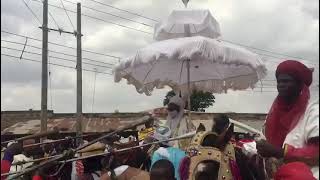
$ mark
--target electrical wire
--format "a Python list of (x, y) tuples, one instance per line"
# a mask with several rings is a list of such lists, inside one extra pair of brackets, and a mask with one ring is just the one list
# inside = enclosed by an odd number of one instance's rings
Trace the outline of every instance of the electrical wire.
[[(61, 60), (64, 61), (73, 62), (77, 62), (74, 60), (69, 59), (53, 56), (48, 56), (48, 57)], [(93, 66), (105, 68), (112, 69), (112, 67), (108, 66), (98, 65), (90, 63), (84, 62), (81, 63), (84, 64), (91, 65)], [(28, 51), (24, 51), (24, 53), (30, 54), (37, 55), (41, 56), (42, 55), (41, 53), (37, 53)], [(3, 46), (0, 47), (3, 48), (16, 51), (22, 51), (19, 49), (11, 48)]]
[[(148, 27), (152, 27), (154, 26), (141, 22), (137, 21), (127, 18), (117, 15), (103, 11), (93, 8), (88, 6), (82, 5), (83, 8), (89, 9), (93, 11), (99, 12), (105, 14), (115, 17), (126, 20), (132, 22), (137, 23)], [(77, 3), (67, 0), (61, 0), (72, 4), (77, 4)]]
[[(241, 90), (244, 91), (248, 91), (254, 93), (261, 93), (270, 92), (277, 93), (277, 91), (276, 90), (272, 91), (273, 90), (266, 90), (268, 91), (264, 90), (260, 91), (258, 90), (254, 91), (256, 90), (252, 90), (246, 89), (248, 90)], [(98, 73), (103, 74), (112, 75), (111, 73), (101, 72), (85, 69), (81, 69), (85, 71)], [(74, 67), (62, 65), (61, 64), (49, 63), (52, 65), (62, 67), (68, 68), (75, 69)], [(36, 62), (38, 63), (42, 63), (41, 61), (33, 60), (35, 59), (26, 58), (20, 58), (22, 59), (28, 61)], [(7, 54), (1, 54), (1, 55), (14, 58), (21, 59), (19, 58), (21, 57), (14, 56)], [(317, 91), (318, 89), (316, 90), (310, 90), (313, 91)]]
[[(61, 29), (57, 22), (49, 10), (48, 9), (48, 13), (50, 17), (58, 29)], [(40, 0), (39, 0), (38, 1), (42, 3), (44, 2)]]
[[(250, 46), (235, 42), (223, 39), (221, 40), (229, 43), (233, 43), (232, 44), (244, 47), (257, 50), (267, 52), (275, 55), (286, 56), (284, 57), (294, 58), (298, 60), (310, 61), (312, 60), (306, 60), (305, 58), (297, 57), (285, 54), (272, 51), (263, 49)], [(276, 57), (274, 56), (270, 56), (270, 55), (258, 53), (261, 55), (263, 55), (271, 57)], [(276, 58), (278, 58), (277, 56)]]
[[(122, 58), (120, 57), (119, 57), (107, 54), (100, 53), (88, 50), (82, 50), (85, 52), (91, 53), (104, 56), (109, 57), (111, 57), (119, 60)], [(23, 38), (28, 37), (30, 39), (38, 41), (42, 41), (41, 40), (26, 36), (6, 31), (2, 31), (4, 30), (0, 31), (8, 34), (17, 35), (15, 36), (25, 37)], [(281, 57), (275, 56), (270, 55), (261, 53), (256, 53), (263, 56), (275, 58), (281, 60)], [(54, 45), (68, 48), (72, 49), (76, 49), (76, 48), (68, 46), (55, 43), (49, 42), (49, 43)], [(300, 59), (300, 60), (305, 61), (310, 61), (310, 64), (317, 65), (319, 64), (315, 62), (311, 62), (311, 60)], [(231, 43), (233, 42), (228, 42)]]
[[(109, 65), (114, 66), (115, 64), (104, 62), (91, 59), (87, 58), (83, 58), (81, 59), (86, 60), (99, 63)], [(51, 52), (64, 55), (67, 56), (73, 57), (77, 57), (76, 55), (72, 55), (67, 53), (60, 52), (58, 51), (48, 50), (48, 52)], [(10, 43), (14, 44), (23, 45), (25, 44), (17, 42), (5, 40), (1, 40), (1, 41)], [(37, 49), (41, 49), (43, 48), (31, 45), (26, 45), (27, 47), (31, 47)]]
[(34, 17), (34, 19), (35, 17), (41, 27), (41, 23), (42, 24), (40, 20), (37, 16), (35, 12), (30, 8), (32, 7), (29, 7), (29, 6), (25, 0), (22, 0), (25, 5), (32, 14)]
[(104, 6), (119, 10), (130, 14), (144, 18), (155, 22), (159, 22), (159, 20), (145, 16), (137, 13), (131, 12), (130, 11), (119, 8), (116, 7), (108, 4), (104, 3), (94, 0), (88, 0), (96, 3), (97, 3)]
[(66, 10), (62, 0), (59, 1), (61, 2), (63, 9), (64, 9), (66, 14), (73, 29), (75, 32), (75, 28), (72, 22), (70, 17), (69, 16), (68, 12)]
[[(50, 63), (51, 65), (56, 66), (68, 68), (73, 69), (75, 69), (75, 67), (63, 65), (54, 63)], [(28, 61), (36, 62), (38, 63), (42, 63), (41, 61), (33, 60), (35, 59), (26, 58), (20, 58), (22, 59)], [(1, 53), (1, 55), (14, 58), (21, 59), (19, 58), (21, 57), (14, 56), (7, 54)], [(98, 71), (95, 73), (103, 74), (112, 75), (112, 73), (104, 72), (98, 72)], [(82, 69), (83, 71), (94, 72), (96, 71), (86, 69)]]
[[(89, 50), (84, 49), (81, 51), (91, 53), (93, 54), (100, 55), (113, 58), (116, 59), (123, 59), (120, 57), (116, 56), (108, 54), (107, 54), (96, 52)], [(27, 37), (28, 37), (28, 39), (34, 40), (37, 41), (42, 42), (42, 40), (31, 37), (30, 37), (22, 35), (21, 35), (14, 33), (2, 30), (1, 31), (1, 32), (17, 36), (26, 38)], [(47, 42), (50, 44), (58, 46), (67, 48), (72, 49), (76, 49), (76, 48), (69, 46), (58, 44), (59, 43)]]
[[(128, 26), (117, 23), (110, 21), (95, 17), (82, 13), (81, 14), (82, 16), (97, 20), (107, 23), (119, 26), (125, 28), (140, 32), (151, 35), (153, 34), (150, 32), (144, 31)], [(59, 9), (64, 9), (66, 11), (74, 13), (78, 13), (75, 11), (71, 10), (62, 8), (58, 6), (52, 4), (48, 4), (49, 6)], [(32, 1), (39, 2), (35, 0), (34, 0)]]

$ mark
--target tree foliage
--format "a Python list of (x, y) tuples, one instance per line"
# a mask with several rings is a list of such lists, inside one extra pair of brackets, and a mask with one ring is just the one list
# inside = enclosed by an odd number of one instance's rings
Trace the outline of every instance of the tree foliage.
[[(191, 109), (192, 111), (196, 111), (205, 112), (205, 109), (211, 106), (212, 106), (215, 101), (215, 98), (213, 94), (208, 92), (197, 91), (193, 91), (191, 95)], [(163, 103), (165, 107), (169, 102), (170, 98), (176, 95), (174, 91), (169, 91), (166, 95), (164, 100)], [(186, 108), (188, 107), (186, 103)]]

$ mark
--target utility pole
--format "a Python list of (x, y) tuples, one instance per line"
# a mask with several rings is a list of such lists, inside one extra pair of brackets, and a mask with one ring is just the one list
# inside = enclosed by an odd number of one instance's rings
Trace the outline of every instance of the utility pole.
[[(43, 0), (43, 25), (38, 28), (42, 29), (43, 38), (42, 39), (42, 67), (41, 90), (41, 132), (47, 132), (47, 118), (48, 120), (47, 113), (48, 113), (47, 106), (48, 82), (48, 32), (51, 31), (59, 32), (60, 36), (63, 33), (72, 34), (77, 37), (77, 117), (78, 115), (77, 122), (77, 135), (81, 134), (82, 126), (81, 128), (82, 108), (82, 73), (81, 58), (82, 60), (81, 47), (81, 4), (77, 2), (77, 31), (72, 32), (63, 30), (60, 28), (56, 29), (48, 27), (48, 0)], [(44, 139), (42, 137), (41, 141)]]
[[(76, 35), (77, 39), (77, 98), (76, 102), (77, 106), (77, 122), (76, 131), (77, 136), (83, 135), (82, 134), (82, 54), (81, 35), (82, 37), (81, 30), (81, 4), (79, 3), (77, 3), (77, 31)], [(82, 139), (78, 139), (78, 140), (77, 144), (79, 145), (82, 141)]]
[(43, 35), (42, 42), (42, 67), (41, 92), (41, 132), (46, 132), (47, 130), (47, 96), (48, 90), (47, 92), (48, 82), (48, 0), (44, 0), (43, 3), (43, 16), (42, 35)]

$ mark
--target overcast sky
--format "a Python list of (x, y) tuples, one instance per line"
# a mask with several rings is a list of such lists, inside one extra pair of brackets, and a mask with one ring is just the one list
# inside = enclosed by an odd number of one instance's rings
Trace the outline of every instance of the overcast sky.
[[(315, 83), (312, 88), (312, 93), (318, 94), (318, 88), (313, 87), (318, 84), (319, 65), (319, 0), (195, 0), (191, 0), (188, 8), (197, 9), (209, 9), (214, 17), (219, 22), (223, 38), (227, 40), (296, 57), (301, 57), (307, 66), (317, 68), (314, 73)], [(162, 106), (163, 98), (169, 89), (155, 90), (151, 96), (138, 94), (132, 85), (127, 85), (124, 80), (120, 83), (114, 83), (112, 75), (96, 74), (94, 104), (93, 99), (95, 72), (83, 72), (83, 112), (112, 112), (116, 110), (123, 112), (137, 112)], [(1, 110), (19, 110), (40, 109), (41, 95), (41, 64), (9, 57), (1, 55)], [(140, 48), (144, 47), (153, 42), (152, 35), (82, 16), (83, 49), (121, 57), (126, 57), (132, 55)], [(266, 113), (276, 95), (275, 88), (265, 88), (262, 93), (246, 91), (242, 92), (235, 92), (229, 91), (228, 94), (216, 95), (216, 103), (206, 112), (227, 112)], [(48, 108), (58, 112), (76, 112), (76, 71), (73, 69), (50, 65), (51, 78), (49, 79)], [(23, 0), (1, 0), (1, 30), (42, 39), (42, 31), (38, 28), (40, 24), (25, 5)], [(172, 10), (184, 8), (182, 0), (97, 0), (107, 4), (152, 18), (160, 21), (166, 19)], [(154, 21), (130, 14), (95, 3), (90, 0), (81, 0), (83, 5), (105, 12), (154, 26)], [(87, 9), (82, 8), (82, 13), (144, 31), (153, 33), (153, 28)], [(11, 35), (1, 32), (1, 53), (20, 57), (21, 52), (3, 48), (23, 49), (23, 45), (9, 43), (2, 40), (25, 43), (25, 38)], [(68, 31), (74, 30), (63, 10), (49, 6), (49, 10), (59, 26)], [(69, 46), (76, 47), (76, 38), (68, 33), (60, 35), (56, 32), (49, 32), (49, 41)], [(262, 56), (267, 66), (269, 73), (267, 79), (274, 79), (274, 71), (278, 63), (287, 58), (273, 54), (276, 58)], [(35, 13), (42, 23), (42, 5), (34, 0), (24, 0)], [(99, 55), (83, 52), (83, 57), (115, 64), (117, 59)], [(75, 55), (76, 51), (71, 49), (58, 47), (50, 44), (48, 49)], [(75, 63), (49, 58), (50, 62), (75, 67)], [(24, 53), (22, 57), (41, 61), (41, 56), (37, 55)], [(76, 11), (76, 5), (64, 1), (65, 8)], [(28, 39), (28, 45), (41, 47), (41, 42)], [(76, 58), (55, 53), (49, 53), (49, 56), (53, 56), (71, 59)], [(41, 53), (41, 49), (33, 48), (29, 46), (25, 50), (29, 52)], [(73, 26), (76, 26), (76, 17), (74, 13), (69, 13)], [(110, 69), (103, 67), (97, 67), (98, 72), (110, 72)], [(60, 0), (49, 0), (50, 3), (62, 7)], [(49, 27), (56, 28), (54, 21), (49, 16)], [(89, 65), (82, 65), (87, 69), (94, 70), (95, 66)], [(267, 52), (255, 51), (262, 54)], [(270, 85), (275, 84), (271, 80)]]

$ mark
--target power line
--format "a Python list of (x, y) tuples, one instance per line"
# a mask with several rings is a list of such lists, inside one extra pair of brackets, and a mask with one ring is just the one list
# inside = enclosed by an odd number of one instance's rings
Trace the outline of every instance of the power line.
[[(259, 93), (272, 92), (276, 92), (278, 91), (267, 90), (269, 91), (263, 90), (259, 90), (261, 91), (256, 90), (255, 92), (255, 90), (251, 90), (247, 89), (248, 90), (241, 90), (243, 91), (247, 91), (255, 93)], [(56, 66), (68, 68), (72, 69), (76, 69), (74, 67), (58, 64), (52, 63), (48, 63), (55, 66)], [(82, 69), (85, 71), (97, 73), (103, 74), (112, 75), (111, 73), (102, 72), (89, 70), (85, 69)], [(23, 60), (34, 62), (41, 63), (43, 62), (32, 59), (26, 58), (22, 58), (21, 59), (25, 59)], [(1, 55), (14, 58), (20, 59), (21, 58), (19, 57), (6, 54), (1, 54)], [(313, 91), (315, 90), (310, 90)]]
[[(83, 5), (81, 6), (84, 8), (89, 9), (93, 11), (99, 12), (105, 14), (115, 17), (123, 19), (129, 21), (143, 25), (148, 27), (152, 27), (154, 26), (141, 22), (137, 21), (127, 18), (120, 16), (110, 13), (95, 9), (95, 8), (90, 7)], [(72, 4), (77, 4), (68, 0), (61, 0)]]
[[(25, 46), (34, 48), (39, 49), (43, 49), (40, 47), (30, 45), (26, 45), (22, 43), (11, 41), (6, 40), (2, 40), (0, 41), (16, 44), (21, 45), (25, 45)], [(91, 59), (87, 58), (83, 58), (81, 59), (86, 60), (99, 63), (109, 65), (114, 66), (115, 64), (104, 62)], [(64, 55), (67, 56), (74, 57), (78, 57), (75, 55), (73, 55), (66, 53), (61, 52), (57, 51), (49, 50), (47, 51), (51, 52)]]
[[(276, 79), (263, 79), (260, 81), (265, 82), (274, 82), (275, 84), (276, 80)], [(56, 51), (48, 50), (55, 53), (63, 54), (68, 56), (77, 57), (74, 55), (72, 55)], [(109, 65), (113, 65), (115, 64), (111, 64), (99, 61), (91, 60), (93, 59), (84, 58), (82, 59), (87, 59), (87, 60), (96, 62), (100, 63), (106, 63), (105, 64)], [(1, 41), (13, 43), (17, 44), (24, 45), (23, 43), (13, 42), (14, 41), (1, 40)], [(40, 48), (35, 46), (29, 45), (25, 45), (27, 46), (39, 49), (42, 49)]]
[[(99, 63), (113, 66), (114, 65), (116, 64), (108, 63), (104, 62), (91, 59), (87, 58), (82, 58), (82, 59), (90, 61)], [(66, 55), (66, 56), (77, 57), (76, 55), (73, 55), (61, 52), (50, 50), (47, 51), (52, 52), (54, 53)], [(20, 45), (24, 45), (25, 44), (17, 42), (5, 40), (0, 40), (6, 42)], [(26, 45), (26, 46), (38, 49), (42, 49), (42, 48), (35, 46), (30, 45)]]
[(81, 14), (82, 16), (97, 20), (108, 23), (116, 25), (122, 27), (133, 30), (147, 34), (152, 35), (152, 33), (150, 32), (144, 31), (134, 28), (120, 24), (109, 21), (99, 18), (84, 14)]
[(38, 21), (39, 25), (41, 25), (41, 21), (40, 20), (35, 13), (29, 6), (25, 1), (26, 0), (22, 0), (25, 5), (32, 14), (36, 19)]
[[(82, 13), (81, 14), (82, 16), (97, 20), (102, 21), (107, 23), (112, 24), (125, 28), (133, 30), (147, 34), (153, 35), (152, 34), (152, 33), (145, 31), (140, 30), (129, 26), (124, 25), (110, 21), (105, 20), (100, 18), (95, 17)], [(52, 4), (48, 4), (49, 6), (54, 7), (59, 9), (63, 9), (60, 7)], [(76, 13), (75, 11), (67, 9), (64, 9), (69, 12)], [(34, 0), (32, 0), (36, 2), (38, 1)]]
[[(299, 60), (310, 61), (312, 60), (307, 60), (303, 58), (299, 57), (297, 57), (289, 55), (282, 53), (280, 53), (272, 51), (259, 48), (257, 48), (246, 45), (239, 43), (234, 42), (227, 40), (223, 40), (223, 41), (231, 43), (237, 45), (245, 47), (252, 49), (256, 49), (257, 50), (266, 52), (270, 53), (287, 57), (298, 59)], [(119, 8), (115, 7), (111, 5), (94, 0), (88, 0), (105, 6), (112, 8), (135, 15), (151, 20), (155, 22), (159, 22), (160, 21), (149, 17), (148, 17), (132, 12)], [(270, 57), (274, 57), (274, 56), (267, 55), (263, 54), (259, 54), (262, 55), (268, 56)], [(279, 58), (280, 57), (275, 57), (277, 58)]]
[[(91, 53), (104, 56), (111, 57), (119, 60), (120, 59), (122, 58), (115, 56), (101, 53), (95, 52), (88, 50), (82, 50), (85, 52)], [(10, 34), (26, 38), (27, 37), (30, 39), (38, 41), (42, 41), (41, 40), (22, 35), (20, 35), (13, 33), (5, 31), (0, 31), (8, 34)], [(274, 56), (266, 54), (260, 53), (255, 53), (263, 56), (265, 56), (279, 59), (280, 61), (281, 57), (277, 56)], [(72, 49), (77, 49), (69, 46), (68, 46), (55, 43), (49, 42), (49, 43), (57, 46), (66, 47)], [(314, 63), (310, 61), (310, 64), (317, 65), (319, 64)], [(299, 59), (302, 60), (307, 61), (309, 60)], [(233, 43), (233, 42), (230, 41), (229, 43)], [(238, 46), (243, 46), (241, 45), (239, 44), (240, 45)], [(234, 43), (235, 44), (238, 45), (238, 44)], [(248, 45), (247, 47), (249, 47)]]
[[(253, 52), (256, 54), (267, 57), (275, 58), (279, 60), (283, 60), (283, 57), (275, 56), (262, 53), (258, 52)], [(306, 61), (306, 63), (309, 63), (315, 65), (318, 63), (314, 63), (314, 62), (302, 59), (296, 59), (302, 61)], [(268, 59), (267, 61), (270, 62), (271, 61), (271, 63), (281, 63), (277, 61), (274, 61)], [(265, 60), (264, 62), (266, 62)]]
[[(248, 48), (257, 50), (267, 52), (272, 54), (279, 55), (291, 58), (294, 58), (300, 60), (309, 61), (313, 62), (311, 60), (307, 60), (303, 58), (299, 57), (291, 56), (292, 55), (287, 55), (285, 54), (272, 51), (258, 48), (246, 45), (239, 43), (238, 43), (231, 41), (222, 39), (222, 41), (223, 41), (237, 45)], [(256, 53), (258, 54), (267, 56), (276, 58), (280, 58), (279, 57), (271, 56), (266, 54)]]
[(153, 28), (153, 26), (148, 24), (137, 21), (130, 19), (115, 15), (114, 14), (105, 12), (95, 9), (85, 6), (82, 7), (98, 12), (105, 14), (107, 14), (111, 16), (117, 17), (128, 21), (136, 23), (149, 27)]
[[(301, 60), (308, 61), (312, 61), (310, 60), (305, 60), (304, 58), (298, 57), (293, 56), (281, 53), (275, 52), (268, 50), (260, 49), (262, 48), (257, 48), (246, 45), (239, 43), (233, 42), (228, 40), (224, 40), (223, 38), (223, 41), (231, 43), (237, 45), (249, 48), (270, 53), (283, 56), (288, 57), (289, 57)], [(102, 3), (94, 0), (89, 0), (100, 4), (102, 4), (109, 7), (113, 7), (113, 6)], [(274, 57), (276, 56), (272, 56), (268, 55), (259, 53), (256, 54), (258, 54), (267, 56), (272, 57)], [(123, 11), (127, 12), (131, 14), (136, 14), (125, 10)], [(116, 9), (121, 10), (123, 9), (116, 8)], [(148, 18), (144, 16), (143, 16), (141, 17)], [(154, 21), (158, 22), (157, 20)], [(277, 59), (278, 58), (280, 57), (276, 57)], [(143, 23), (142, 23), (143, 25), (145, 24)], [(94, 10), (97, 11), (99, 10)], [(64, 0), (66, 1), (68, 0)], [(152, 20), (154, 20), (153, 18)]]
[[(280, 53), (268, 50), (263, 49), (250, 46), (235, 42), (227, 40), (222, 39), (222, 41), (223, 41), (237, 45), (248, 48), (253, 49), (270, 53), (287, 57), (294, 58), (298, 60), (308, 61), (312, 62), (311, 60), (307, 60), (303, 58), (284, 54), (285, 53)], [(94, 19), (109, 23), (113, 24), (130, 29), (148, 34), (152, 34), (152, 33), (144, 31), (134, 28), (130, 27), (120, 24), (108, 21), (95, 17), (94, 17), (84, 14), (81, 15)], [(89, 0), (103, 5), (110, 7), (120, 10), (122, 10), (123, 9), (113, 7), (113, 6), (93, 0)], [(257, 54), (266, 56), (276, 58), (281, 58), (283, 57), (278, 57), (265, 54), (255, 52), (257, 53)], [(61, 7), (49, 4), (49, 5), (57, 8), (62, 9)], [(136, 16), (136, 13), (133, 13), (129, 11), (123, 10), (124, 11), (131, 14), (135, 14)], [(66, 10), (75, 13), (77, 12), (70, 10)], [(140, 16), (149, 19), (147, 17), (139, 15)], [(152, 20), (155, 20), (151, 18), (149, 18)], [(157, 20), (154, 21), (158, 22)]]
[[(57, 22), (53, 16), (50, 12), (51, 11), (48, 11), (49, 15), (54, 23), (57, 27), (59, 30), (60, 28), (60, 27)], [(38, 1), (42, 3), (44, 2), (40, 0), (39, 0)]]
[[(70, 66), (63, 65), (54, 63), (50, 63), (51, 65), (63, 67), (68, 68), (75, 69), (74, 67)], [(112, 75), (112, 73), (102, 72), (96, 71), (98, 72), (86, 69), (82, 69), (83, 71), (94, 72), (102, 74)], [(26, 58), (20, 58), (25, 60), (28, 61), (30, 61), (39, 63), (43, 63), (41, 61), (33, 60), (35, 59)], [(21, 59), (19, 58), (21, 57), (14, 56), (7, 54), (5, 54), (1, 53), (1, 55), (14, 58)]]
[[(273, 60), (269, 59), (262, 62), (267, 63), (271, 63), (273, 65), (277, 65), (284, 61), (284, 59), (278, 58), (276, 59), (278, 60)], [(320, 66), (319, 65), (319, 63), (314, 63), (307, 61), (309, 62), (303, 62), (304, 64), (310, 67)], [(297, 60), (300, 61), (304, 61), (302, 60)], [(263, 54), (262, 56), (264, 56)]]
[(51, 11), (48, 11), (49, 15), (53, 21), (54, 23), (57, 27), (57, 29), (61, 29), (57, 22), (54, 18), (50, 12)]
[[(67, 59), (59, 57), (53, 56), (48, 56), (48, 57), (61, 60), (64, 61), (72, 62), (76, 62), (75, 60)], [(85, 62), (81, 62), (84, 64), (91, 65), (93, 66), (105, 68), (112, 69), (112, 67), (108, 66), (98, 65)], [(41, 53), (37, 53), (28, 51), (24, 51), (24, 53), (33, 54), (33, 55), (37, 55), (41, 56), (42, 55)], [(10, 48), (9, 47), (1, 46), (1, 48), (3, 48), (16, 51), (21, 51), (20, 49)]]
[(137, 13), (131, 12), (130, 11), (119, 8), (116, 7), (111, 5), (107, 4), (94, 0), (89, 0), (91, 1), (99, 4), (105, 6), (115, 9), (128, 13), (134, 15), (150, 20), (155, 22), (159, 22), (160, 21), (149, 17), (147, 17)]
[(75, 31), (74, 25), (73, 24), (66, 10), (62, 0), (59, 1), (61, 2), (63, 9), (64, 9), (66, 14), (73, 29)]
[[(49, 57), (58, 59), (72, 62), (76, 62), (73, 60), (67, 59), (59, 57), (53, 56), (49, 56)], [(107, 66), (103, 66), (95, 64), (94, 64), (83, 62), (84, 64), (93, 65), (93, 66), (109, 68), (111, 69), (113, 67)], [(62, 54), (73, 57), (77, 57), (74, 55), (68, 54), (56, 51), (53, 51), (49, 50), (49, 52), (53, 52), (55, 53)], [(272, 82), (276, 83), (276, 80), (274, 79), (263, 79), (260, 81), (265, 82)], [(19, 49), (11, 48), (9, 47), (1, 46), (2, 48), (14, 50), (18, 51), (22, 51)], [(14, 42), (5, 40), (1, 40), (1, 41), (13, 43), (17, 44), (24, 45), (23, 43)], [(25, 53), (33, 54), (38, 55), (42, 55), (39, 53), (32, 52), (28, 51), (25, 51)], [(275, 87), (275, 84), (264, 84), (263, 82), (264, 87), (269, 86)], [(34, 48), (41, 49), (41, 48), (34, 46), (30, 45), (26, 45)], [(100, 61), (99, 61), (95, 61), (99, 63), (105, 63)], [(96, 60), (88, 59), (90, 61), (94, 61)], [(107, 64), (110, 65), (115, 65), (113, 64)]]
[[(109, 57), (116, 59), (118, 59), (118, 60), (122, 58), (117, 56), (96, 52), (89, 50), (85, 50), (85, 49), (81, 51), (90, 53), (104, 56)], [(21, 35), (14, 33), (6, 31), (1, 30), (1, 32), (17, 36), (26, 38), (27, 37), (29, 38), (27, 39), (31, 39), (37, 41), (42, 42), (42, 40), (30, 37), (23, 35)], [(65, 47), (71, 49), (76, 49), (76, 48), (69, 46), (58, 44), (59, 43), (47, 42), (50, 44), (62, 47)]]

